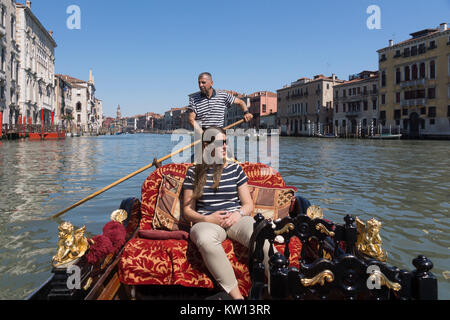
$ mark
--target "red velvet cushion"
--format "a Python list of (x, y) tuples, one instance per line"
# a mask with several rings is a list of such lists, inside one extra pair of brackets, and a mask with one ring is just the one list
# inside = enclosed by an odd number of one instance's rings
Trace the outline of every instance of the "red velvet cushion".
[(139, 230), (138, 234), (139, 234), (140, 239), (141, 238), (152, 240), (171, 240), (169, 239), (178, 240), (188, 240), (189, 238), (189, 233), (184, 231), (175, 231), (153, 230)]

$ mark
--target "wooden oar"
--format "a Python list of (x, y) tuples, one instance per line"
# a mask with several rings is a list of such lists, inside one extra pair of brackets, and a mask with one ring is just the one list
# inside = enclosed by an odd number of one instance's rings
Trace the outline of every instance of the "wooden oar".
[[(59, 217), (71, 210), (92, 199), (112, 188), (133, 177), (152, 167), (155, 163), (152, 163), (134, 172), (123, 178), (100, 190), (90, 195), (84, 199), (67, 208), (62, 211), (51, 217), (52, 220)], [(202, 141), (200, 140), (197, 141), (170, 154), (156, 161), (161, 163), (175, 155), (180, 153), (200, 143)], [(233, 124), (224, 128), (226, 130), (230, 129), (243, 123), (245, 120), (241, 120)]]

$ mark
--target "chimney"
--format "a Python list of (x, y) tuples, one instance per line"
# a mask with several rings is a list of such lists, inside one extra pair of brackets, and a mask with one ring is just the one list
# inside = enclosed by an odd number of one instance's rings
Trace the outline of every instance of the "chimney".
[(53, 32), (54, 31), (50, 30), (48, 32), (51, 37), (53, 37)]
[(447, 30), (448, 30), (448, 26), (447, 23), (441, 23), (440, 26), (440, 31), (443, 32)]
[(26, 1), (26, 5), (30, 10), (31, 8), (31, 6), (32, 2), (28, 0)]
[(393, 40), (389, 40), (389, 47), (393, 47), (394, 43), (394, 41)]

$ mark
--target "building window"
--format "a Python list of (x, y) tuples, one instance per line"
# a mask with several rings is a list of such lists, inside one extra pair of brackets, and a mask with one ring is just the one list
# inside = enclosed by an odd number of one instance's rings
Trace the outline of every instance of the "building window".
[(412, 80), (417, 80), (418, 78), (418, 69), (416, 64), (415, 63), (412, 67)]
[(386, 104), (386, 95), (384, 94), (382, 94), (381, 99), (381, 104), (384, 105)]
[(380, 120), (386, 120), (386, 111), (381, 111), (380, 114)]
[(381, 84), (381, 86), (384, 87), (386, 86), (386, 73), (384, 70), (382, 73)]
[(394, 110), (394, 119), (398, 120), (399, 119), (401, 118), (401, 110)]
[(417, 46), (413, 46), (412, 48), (411, 46), (411, 56), (416, 56), (418, 52), (417, 51)]
[(408, 66), (406, 66), (404, 70), (405, 74), (405, 81), (409, 81), (410, 79), (410, 67)]
[(421, 109), (420, 107), (420, 113), (421, 115), (425, 115), (426, 113), (426, 107), (422, 107)]
[(263, 111), (261, 112), (266, 113), (267, 107), (266, 109), (266, 104), (263, 104), (262, 109)]
[(77, 116), (77, 122), (80, 123), (81, 123), (81, 116), (79, 113)]
[(377, 110), (377, 99), (374, 99), (372, 102), (373, 106), (373, 110)]
[(425, 77), (425, 63), (422, 62), (420, 65), (420, 72), (419, 70), (420, 75), (420, 79), (424, 79)]
[(410, 49), (409, 48), (405, 48), (404, 51), (404, 57), (409, 57), (410, 55)]
[(436, 89), (434, 88), (428, 88), (428, 98), (431, 99), (435, 99), (436, 97)]
[(436, 116), (436, 107), (429, 107), (428, 117), (433, 118), (437, 117)]
[(397, 104), (400, 103), (400, 99), (401, 95), (400, 92), (396, 92), (396, 102)]
[(399, 84), (401, 81), (401, 73), (400, 68), (397, 68), (396, 71), (396, 84)]
[(421, 130), (425, 130), (425, 119), (420, 119), (420, 122)]
[(403, 129), (406, 130), (408, 129), (408, 119), (404, 119), (403, 122)]
[(76, 110), (77, 112), (81, 112), (82, 106), (80, 102), (79, 101), (76, 105)]
[(430, 63), (430, 79), (435, 79), (436, 75), (435, 68), (435, 62), (433, 59)]
[(429, 119), (430, 126), (431, 125), (435, 125), (435, 119), (433, 118), (434, 119)]
[(367, 111), (368, 109), (368, 101), (364, 101), (363, 103), (364, 105), (363, 109), (364, 107), (364, 111)]
[(404, 116), (408, 116), (408, 109), (406, 108), (404, 109), (402, 109), (402, 115)]

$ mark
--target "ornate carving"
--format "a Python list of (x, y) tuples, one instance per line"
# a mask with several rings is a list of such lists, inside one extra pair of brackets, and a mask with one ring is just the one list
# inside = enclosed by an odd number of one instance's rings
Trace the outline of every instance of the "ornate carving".
[(323, 209), (322, 209), (318, 206), (313, 205), (315, 206), (310, 206), (307, 210), (307, 215), (311, 220), (318, 219), (323, 219)]
[(277, 236), (281, 235), (285, 233), (287, 233), (295, 229), (295, 227), (293, 223), (289, 223), (287, 224), (281, 229), (277, 231), (274, 231), (275, 236)]
[(122, 223), (127, 219), (128, 215), (127, 211), (121, 209), (119, 210), (115, 210), (111, 215), (111, 219), (112, 221), (116, 221), (120, 223)]
[(77, 230), (75, 230), (73, 225), (69, 222), (63, 222), (58, 228), (58, 237), (59, 235), (58, 247), (56, 255), (52, 258), (52, 263), (55, 268), (60, 268), (65, 267), (70, 264), (74, 263), (85, 254), (89, 247), (88, 241), (84, 235), (86, 228), (85, 226)]
[(395, 283), (390, 281), (381, 271), (375, 270), (374, 271), (369, 277), (367, 281), (373, 283), (377, 283), (381, 286), (385, 286), (392, 290), (396, 291), (400, 291), (402, 287), (399, 283)]
[(319, 223), (316, 226), (316, 230), (322, 232), (322, 233), (328, 235), (326, 236), (334, 237), (335, 235), (335, 233), (331, 231), (328, 230), (323, 224)]
[(319, 284), (322, 286), (324, 286), (326, 280), (329, 284), (330, 283), (334, 281), (334, 275), (332, 271), (328, 270), (324, 270), (324, 271), (320, 273), (314, 277), (310, 279), (305, 278), (301, 279), (301, 282), (304, 287), (310, 287)]
[(382, 242), (381, 238), (379, 234), (381, 229), (382, 223), (375, 219), (368, 220), (366, 224), (358, 218), (356, 218), (356, 223), (358, 234), (357, 241), (356, 245), (359, 252), (383, 262), (387, 262), (387, 254), (382, 248)]

